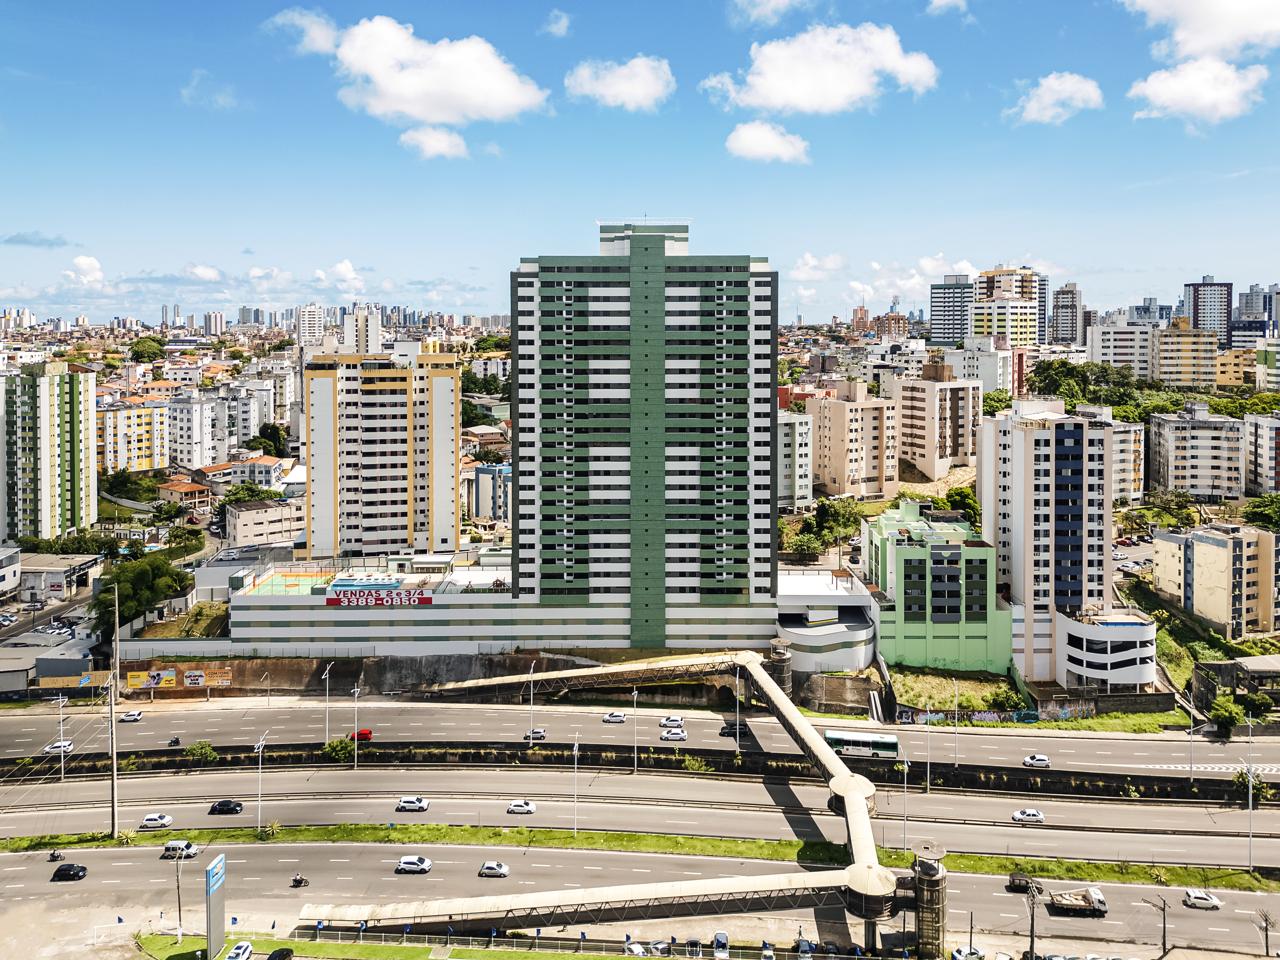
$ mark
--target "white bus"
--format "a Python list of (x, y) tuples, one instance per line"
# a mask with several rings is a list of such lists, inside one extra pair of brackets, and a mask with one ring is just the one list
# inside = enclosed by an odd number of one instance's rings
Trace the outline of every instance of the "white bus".
[(897, 759), (899, 755), (899, 743), (896, 736), (845, 730), (826, 730), (823, 735), (827, 743), (841, 756), (867, 757), (887, 759)]

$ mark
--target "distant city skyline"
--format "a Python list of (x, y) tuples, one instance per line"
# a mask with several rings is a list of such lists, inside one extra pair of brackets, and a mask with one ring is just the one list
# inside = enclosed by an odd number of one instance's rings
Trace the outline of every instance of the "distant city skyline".
[(695, 251), (761, 252), (781, 269), (780, 319), (820, 323), (865, 302), (872, 311), (928, 309), (929, 285), (948, 275), (1022, 263), (1046, 274), (1053, 289), (1073, 281), (1092, 310), (1177, 300), (1184, 285), (1210, 273), (1242, 290), (1277, 280), (1266, 229), (1241, 214), (1275, 204), (1270, 75), (1280, 43), (1280, 6), (1266, 0), (1100, 0), (1092, 4), (1029, 4), (1011, 0), (764, 0), (536, 5), (365, 2), (305, 9), (234, 2), (209, 10), (126, 5), (58, 10), (0, 0), (0, 129), (10, 147), (0, 158), (0, 307), (29, 307), (38, 318), (130, 315), (157, 326), (164, 303), (195, 313), (369, 300), (453, 313), (506, 313), (508, 264), (533, 250), (592, 250), (591, 220), (683, 216), (695, 224)]

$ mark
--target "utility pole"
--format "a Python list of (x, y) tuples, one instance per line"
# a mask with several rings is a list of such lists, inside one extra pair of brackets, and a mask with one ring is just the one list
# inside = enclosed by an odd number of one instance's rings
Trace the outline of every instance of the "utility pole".
[[(930, 733), (926, 729), (926, 776), (925, 793), (928, 795), (931, 791), (930, 781), (931, 777), (931, 748), (932, 738)], [(931, 716), (931, 703), (926, 702), (926, 717)], [(929, 724), (926, 720), (926, 728)]]
[(268, 730), (264, 732), (254, 748), (258, 761), (257, 794), (257, 830), (260, 834), (262, 827), (262, 767)]
[(1248, 869), (1251, 874), (1253, 870), (1253, 832), (1252, 819), (1254, 803), (1253, 799), (1254, 769), (1251, 763), (1242, 761), (1243, 767), (1247, 777), (1248, 838)]
[(331, 668), (334, 664), (331, 661), (326, 667), (321, 677), (325, 682), (325, 704), (324, 708), (325, 732), (325, 742), (329, 743), (329, 677)]
[(632, 716), (633, 736), (633, 776), (638, 772), (638, 720), (636, 716), (636, 712), (638, 700), (638, 689), (633, 687), (633, 712)]
[(1167, 918), (1168, 902), (1166, 898), (1162, 896), (1158, 896), (1155, 900), (1148, 898), (1143, 898), (1142, 902), (1161, 912), (1162, 920), (1162, 948), (1161, 957), (1165, 956), (1168, 952), (1167, 931)]
[(65, 762), (64, 733), (64, 722), (63, 709), (67, 698), (63, 695), (58, 695), (57, 700), (59, 712), (59, 734), (58, 736), (60, 765), (59, 778), (60, 783), (65, 780)]
[(529, 726), (528, 749), (532, 749), (534, 746), (533, 732), (534, 728), (534, 683), (533, 676), (536, 663), (536, 659), (530, 664), (529, 677), (530, 694), (529, 705)]
[(184, 858), (183, 854), (180, 852), (175, 855), (175, 879), (177, 898), (178, 928), (177, 937), (177, 942), (181, 945), (183, 934), (182, 911), (181, 884), (181, 865)]
[(1257, 916), (1263, 931), (1264, 941), (1264, 955), (1271, 957), (1269, 941), (1269, 931), (1275, 924), (1274, 916), (1267, 909), (1261, 909), (1257, 911)]
[(1037, 898), (1035, 882), (1034, 879), (1028, 888), (1027, 898), (1030, 921), (1030, 935), (1029, 952), (1028, 956), (1029, 960), (1037, 960), (1035, 948), (1036, 933), (1035, 928)]
[(740, 666), (735, 668), (735, 752), (741, 754), (740, 738), (741, 734), (740, 709), (741, 695), (740, 686)]
[(575, 731), (573, 751), (574, 769), (574, 802), (573, 813), (574, 835), (576, 838), (578, 831), (578, 773), (579, 751), (579, 733)]

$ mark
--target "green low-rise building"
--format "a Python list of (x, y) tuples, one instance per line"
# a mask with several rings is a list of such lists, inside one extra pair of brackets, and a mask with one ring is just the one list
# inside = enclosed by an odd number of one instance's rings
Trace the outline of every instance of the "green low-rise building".
[(1005, 675), (1011, 664), (1011, 610), (996, 596), (995, 548), (981, 539), (957, 513), (930, 509), (927, 505), (908, 500), (874, 518), (863, 521), (862, 556), (859, 573), (878, 606), (878, 650), (890, 665), (900, 664), (960, 671), (983, 671)]

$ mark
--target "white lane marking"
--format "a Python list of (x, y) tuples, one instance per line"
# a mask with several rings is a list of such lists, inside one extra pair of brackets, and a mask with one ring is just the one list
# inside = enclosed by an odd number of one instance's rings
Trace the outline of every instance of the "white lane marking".
[(15, 884), (6, 884), (5, 889), (18, 888), (25, 886), (25, 885), (21, 883)]
[(1016, 919), (1021, 915), (1015, 914), (1001, 913), (1000, 916), (1004, 918), (1012, 918)]
[(639, 868), (632, 868), (630, 872), (649, 873), (653, 872), (649, 869)]
[(340, 876), (335, 879), (342, 881), (350, 881), (354, 878), (348, 877)]
[(332, 863), (337, 862), (350, 862), (350, 860), (348, 859), (331, 859), (328, 861)]
[(118, 879), (105, 879), (100, 881), (101, 883), (106, 884), (117, 884), (123, 882)]
[(148, 882), (155, 883), (166, 883), (168, 882), (167, 878), (150, 878)]
[(283, 863), (295, 863), (300, 862), (299, 859), (293, 858), (283, 858), (278, 860), (278, 862)]
[(24, 870), (27, 868), (24, 866), (19, 866), (15, 867), (8, 867), (2, 868), (6, 871), (17, 871)]
[(582, 869), (589, 870), (594, 870), (599, 871), (605, 868), (598, 866), (585, 865)]
[(666, 820), (665, 822), (669, 824), (690, 825), (696, 825), (697, 821), (675, 820)]

